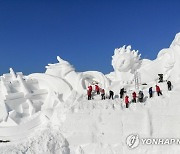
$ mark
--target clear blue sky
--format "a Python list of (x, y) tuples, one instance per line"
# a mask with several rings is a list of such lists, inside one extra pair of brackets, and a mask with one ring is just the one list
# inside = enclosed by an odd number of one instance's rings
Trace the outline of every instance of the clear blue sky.
[(104, 0), (0, 0), (0, 74), (8, 72), (9, 67), (13, 67), (15, 71), (21, 71), (25, 74), (45, 71), (45, 64), (56, 62), (57, 54), (74, 65), (77, 71), (95, 70), (107, 73), (113, 70), (111, 64), (111, 57), (116, 47), (120, 47), (124, 45), (132, 45), (132, 49), (139, 50), (143, 58), (155, 59), (160, 49), (168, 47), (174, 38), (175, 34), (180, 32), (180, 0), (175, 0)]

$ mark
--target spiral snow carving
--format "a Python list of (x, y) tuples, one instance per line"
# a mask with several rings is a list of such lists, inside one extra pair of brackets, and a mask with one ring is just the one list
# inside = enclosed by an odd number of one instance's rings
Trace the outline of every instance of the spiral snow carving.
[(130, 45), (126, 47), (125, 45), (121, 48), (116, 48), (114, 52), (114, 55), (112, 57), (112, 65), (115, 71), (122, 72), (127, 72), (129, 71), (134, 72), (134, 70), (136, 70), (140, 64), (140, 58), (141, 54), (138, 55), (138, 49), (137, 51), (133, 50), (131, 52), (131, 47)]
[(62, 78), (64, 80), (71, 86), (73, 90), (77, 91), (81, 91), (82, 93), (86, 92), (86, 88), (91, 84), (94, 82), (100, 83), (99, 84), (102, 88), (106, 88), (109, 87), (110, 83), (109, 79), (107, 79), (105, 75), (103, 73), (96, 71), (77, 72), (76, 72), (74, 67), (67, 61), (64, 60), (58, 56), (57, 55), (57, 59), (59, 63), (52, 64), (48, 64), (48, 66), (46, 66), (47, 69), (45, 74), (50, 75), (54, 77)]

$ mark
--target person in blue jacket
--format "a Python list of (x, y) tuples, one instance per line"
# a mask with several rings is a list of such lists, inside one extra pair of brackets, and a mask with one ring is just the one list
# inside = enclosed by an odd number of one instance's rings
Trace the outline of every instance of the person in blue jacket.
[(149, 97), (151, 98), (153, 95), (153, 91), (151, 86), (149, 89)]

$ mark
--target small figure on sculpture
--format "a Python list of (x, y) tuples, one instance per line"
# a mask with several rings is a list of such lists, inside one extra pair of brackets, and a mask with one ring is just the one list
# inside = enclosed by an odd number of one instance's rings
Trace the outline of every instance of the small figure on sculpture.
[(129, 97), (126, 95), (124, 100), (126, 105), (126, 108), (130, 107), (129, 106)]
[(95, 90), (98, 95), (100, 94), (100, 89), (98, 85), (96, 84), (95, 86)]
[(87, 90), (88, 100), (91, 100), (92, 98), (92, 91), (91, 90)]
[(156, 87), (156, 91), (158, 96), (162, 95), (162, 93), (160, 88), (157, 84)]
[(124, 87), (123, 89), (122, 87), (120, 90), (120, 98), (123, 98), (125, 91)]
[(90, 86), (92, 85), (88, 86), (88, 90), (92, 92), (92, 86)]
[(109, 99), (112, 99), (110, 98), (114, 99), (113, 96), (114, 98), (114, 93), (111, 89), (109, 92)]
[(139, 101), (139, 102), (143, 102), (144, 96), (143, 91), (139, 91), (138, 97)]
[(105, 90), (103, 89), (101, 89), (101, 99), (104, 100), (105, 100)]
[(149, 89), (149, 98), (152, 98), (153, 96), (153, 91), (151, 86)]
[(171, 91), (172, 90), (172, 86), (171, 81), (167, 81), (168, 90)]
[(136, 103), (136, 98), (137, 96), (135, 90), (132, 94), (132, 102)]

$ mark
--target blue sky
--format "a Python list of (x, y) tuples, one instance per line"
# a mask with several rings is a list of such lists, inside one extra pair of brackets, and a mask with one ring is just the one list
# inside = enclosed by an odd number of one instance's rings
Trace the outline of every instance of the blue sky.
[(142, 54), (142, 58), (155, 59), (159, 51), (163, 48), (168, 48), (176, 33), (180, 32), (180, 1), (176, 0), (90, 0), (0, 0), (0, 74), (8, 72), (9, 67), (13, 67), (15, 71), (21, 71), (25, 74), (45, 71), (45, 64), (56, 62), (56, 56), (58, 55), (67, 60), (75, 67), (77, 71), (95, 70), (107, 73), (113, 71), (111, 64), (111, 57), (113, 54), (115, 48), (131, 44), (133, 49), (138, 50)]

